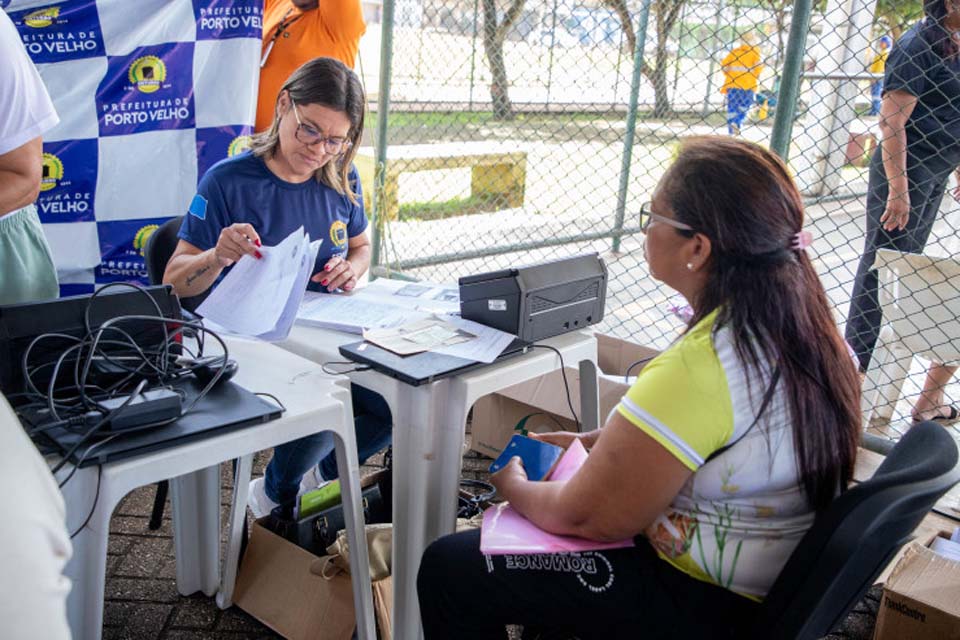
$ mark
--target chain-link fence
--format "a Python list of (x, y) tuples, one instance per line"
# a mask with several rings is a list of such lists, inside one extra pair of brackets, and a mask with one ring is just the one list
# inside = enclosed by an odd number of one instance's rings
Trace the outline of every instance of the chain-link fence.
[[(372, 114), (368, 175), (379, 165), (384, 186), (376, 192), (378, 272), (446, 282), (463, 275), (591, 251), (603, 253), (610, 271), (607, 314), (599, 330), (660, 348), (667, 347), (684, 325), (673, 310), (685, 302), (649, 276), (636, 214), (669, 163), (681, 138), (695, 134), (739, 135), (785, 154), (807, 201), (807, 227), (816, 238), (812, 252), (840, 326), (845, 329), (865, 244), (867, 192), (887, 194), (883, 171), (870, 178), (870, 159), (882, 136), (878, 87), (892, 42), (911, 42), (923, 2), (772, 0), (400, 0), (383, 4), (383, 17), (392, 27), (371, 24), (360, 54), (369, 93), (390, 116), (382, 121)], [(939, 198), (956, 161), (960, 124), (923, 136), (915, 120), (897, 119), (891, 110), (889, 121), (907, 130), (912, 220), (905, 231), (890, 235), (871, 231), (872, 244), (944, 258), (909, 281), (927, 297), (920, 313), (938, 307), (931, 321), (908, 317), (894, 325), (912, 353), (921, 338), (947, 361), (953, 338), (960, 342), (960, 324), (952, 334), (950, 278), (932, 274), (952, 274), (959, 206), (952, 197)], [(894, 410), (874, 413), (880, 433), (894, 439), (909, 425), (921, 394), (927, 360), (907, 356), (884, 339), (865, 387), (866, 397), (900, 398)], [(948, 122), (960, 101), (960, 82), (931, 56), (914, 55), (906, 64), (896, 52), (891, 61), (904, 66), (901, 90), (919, 92), (915, 114), (938, 108)], [(866, 361), (879, 320), (868, 295), (854, 308), (855, 328), (868, 340), (849, 339)], [(896, 263), (886, 272), (881, 298), (892, 310), (903, 289), (890, 274), (908, 275), (918, 267)], [(934, 176), (914, 177), (914, 168), (932, 162)], [(887, 208), (877, 194), (870, 202), (875, 219)], [(891, 384), (904, 368), (909, 371), (905, 384)]]

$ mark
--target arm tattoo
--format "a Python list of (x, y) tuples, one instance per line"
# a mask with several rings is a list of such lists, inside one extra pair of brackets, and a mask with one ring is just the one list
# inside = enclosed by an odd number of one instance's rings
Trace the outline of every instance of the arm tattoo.
[(191, 275), (186, 278), (185, 284), (190, 287), (195, 280), (210, 270), (211, 266), (206, 266), (201, 268), (196, 271)]

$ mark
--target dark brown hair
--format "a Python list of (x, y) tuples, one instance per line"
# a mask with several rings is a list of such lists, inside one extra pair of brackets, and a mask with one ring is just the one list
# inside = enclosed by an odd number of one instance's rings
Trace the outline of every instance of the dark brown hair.
[(924, 12), (925, 16), (921, 29), (921, 33), (936, 53), (946, 61), (955, 60), (960, 52), (951, 32), (946, 28), (945, 21), (948, 14), (946, 3), (951, 0), (924, 0)]
[(730, 328), (736, 351), (746, 366), (760, 372), (762, 361), (779, 368), (790, 410), (798, 467), (806, 497), (816, 510), (824, 509), (851, 479), (860, 431), (859, 382), (856, 369), (836, 326), (824, 289), (806, 252), (790, 249), (793, 238), (803, 227), (802, 199), (784, 163), (777, 156), (757, 145), (728, 137), (697, 137), (683, 141), (677, 158), (657, 187), (677, 218), (711, 240), (707, 282), (698, 300), (691, 301), (696, 311), (689, 328), (717, 309), (717, 327)]
[(255, 135), (251, 144), (252, 153), (259, 157), (275, 154), (279, 144), (279, 97), (285, 90), (298, 105), (317, 104), (344, 113), (351, 123), (348, 138), (352, 145), (349, 150), (317, 170), (316, 175), (317, 179), (357, 204), (356, 195), (347, 178), (362, 137), (365, 112), (365, 98), (362, 86), (356, 74), (338, 59), (320, 57), (307, 62), (294, 71), (286, 81), (278, 94), (273, 121), (268, 129)]

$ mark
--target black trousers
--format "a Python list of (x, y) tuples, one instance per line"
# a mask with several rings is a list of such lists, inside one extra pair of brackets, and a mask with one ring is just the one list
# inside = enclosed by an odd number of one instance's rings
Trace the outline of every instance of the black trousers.
[(878, 273), (873, 267), (877, 249), (892, 249), (910, 253), (922, 253), (935, 222), (950, 174), (954, 167), (938, 157), (925, 160), (908, 151), (907, 165), (910, 205), (910, 218), (905, 229), (888, 232), (881, 227), (880, 219), (886, 208), (888, 185), (881, 158), (882, 149), (878, 146), (870, 165), (867, 201), (865, 247), (858, 267), (847, 318), (845, 338), (857, 354), (862, 371), (867, 371), (882, 321), (882, 313), (878, 299)]
[(450, 535), (435, 541), (424, 553), (418, 577), (418, 594), (426, 640), (459, 640), (504, 639), (506, 624), (524, 625), (526, 638), (539, 637), (530, 633), (531, 627), (544, 632), (543, 637), (558, 637), (555, 632), (564, 631), (581, 640), (597, 639), (726, 638), (744, 637), (743, 630), (751, 623), (758, 604), (728, 590), (691, 578), (660, 559), (646, 541), (640, 537), (635, 548), (565, 554), (483, 556), (479, 550), (480, 530)]

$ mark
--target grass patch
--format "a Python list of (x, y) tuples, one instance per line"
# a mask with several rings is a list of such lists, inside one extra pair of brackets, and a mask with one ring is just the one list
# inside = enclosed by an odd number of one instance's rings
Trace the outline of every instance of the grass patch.
[(488, 197), (472, 196), (441, 201), (428, 201), (401, 203), (399, 209), (399, 220), (404, 221), (421, 220), (425, 221), (442, 219), (498, 210), (497, 204)]

